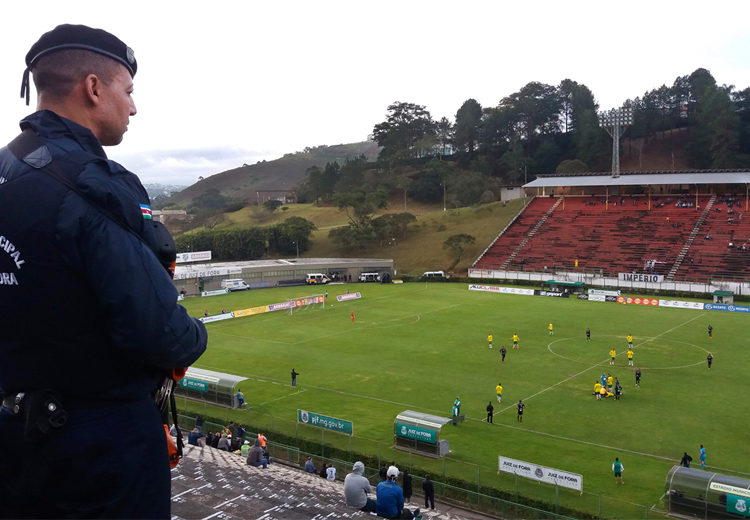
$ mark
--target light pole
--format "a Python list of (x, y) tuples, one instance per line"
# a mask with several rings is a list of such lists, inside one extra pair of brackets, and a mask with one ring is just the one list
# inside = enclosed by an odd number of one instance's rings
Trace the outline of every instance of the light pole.
[(294, 240), (293, 243), (295, 244), (296, 250), (296, 257), (299, 258), (299, 246), (298, 241)]
[(619, 142), (621, 135), (621, 129), (632, 125), (633, 121), (633, 111), (631, 106), (624, 106), (621, 108), (599, 112), (599, 125), (606, 130), (613, 140), (612, 163), (612, 177), (619, 177), (620, 170)]
[(443, 185), (443, 207), (444, 205), (443, 210), (445, 213), (446, 209), (446, 184), (444, 179), (442, 183)]

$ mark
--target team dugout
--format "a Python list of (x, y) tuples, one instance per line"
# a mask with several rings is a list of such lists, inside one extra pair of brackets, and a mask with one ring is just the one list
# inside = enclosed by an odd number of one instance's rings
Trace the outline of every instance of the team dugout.
[(401, 450), (437, 458), (442, 457), (449, 454), (450, 450), (448, 441), (439, 439), (441, 428), (446, 424), (451, 423), (453, 419), (407, 410), (397, 415), (394, 421), (394, 429), (395, 447)]
[(669, 515), (686, 515), (699, 518), (741, 518), (750, 516), (750, 480), (703, 470), (678, 466), (674, 466), (668, 473), (666, 480), (666, 497)]
[(179, 381), (174, 394), (195, 400), (236, 409), (239, 405), (237, 399), (237, 391), (241, 388), (240, 383), (248, 379), (240, 376), (191, 367), (189, 367), (185, 376)]

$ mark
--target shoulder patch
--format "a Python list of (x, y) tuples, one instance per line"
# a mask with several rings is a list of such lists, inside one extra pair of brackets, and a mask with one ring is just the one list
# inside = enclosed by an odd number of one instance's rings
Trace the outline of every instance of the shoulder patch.
[(142, 216), (144, 219), (151, 220), (152, 218), (152, 211), (149, 205), (145, 204), (140, 204), (140, 208)]

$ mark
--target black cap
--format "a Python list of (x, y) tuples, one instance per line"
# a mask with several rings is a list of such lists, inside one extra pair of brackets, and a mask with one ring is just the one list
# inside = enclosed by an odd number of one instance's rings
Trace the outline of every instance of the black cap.
[(128, 70), (133, 78), (137, 70), (137, 63), (132, 49), (114, 35), (101, 29), (97, 29), (82, 25), (63, 24), (44, 34), (31, 48), (27, 54), (25, 60), (27, 67), (24, 73), (21, 91), (21, 98), (25, 97), (27, 105), (29, 104), (29, 73), (39, 58), (57, 51), (69, 49), (77, 49), (86, 50), (106, 56), (123, 64)]

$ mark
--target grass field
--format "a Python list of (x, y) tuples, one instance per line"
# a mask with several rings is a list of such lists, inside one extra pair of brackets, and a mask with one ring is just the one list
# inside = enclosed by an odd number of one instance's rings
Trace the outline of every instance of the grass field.
[[(643, 509), (660, 504), (667, 472), (687, 450), (697, 467), (699, 443), (706, 445), (709, 470), (750, 478), (750, 448), (746, 440), (750, 403), (746, 391), (750, 365), (745, 336), (750, 318), (741, 314), (474, 292), (466, 284), (416, 283), (400, 285), (356, 284), (328, 286), (329, 303), (290, 313), (282, 311), (208, 324), (209, 348), (195, 366), (249, 377), (242, 387), (248, 403), (247, 418), (268, 414), (294, 425), (298, 408), (352, 421), (358, 444), (379, 443), (384, 457), (426, 469), (442, 463), (392, 450), (394, 415), (408, 409), (449, 417), (453, 400), (459, 394), (466, 423), (443, 428), (452, 452), (446, 463), (450, 474), (507, 490), (518, 484), (521, 493), (554, 501), (552, 487), (497, 473), (497, 456), (501, 455), (582, 474), (585, 494), (560, 489), (560, 502), (580, 510), (596, 512), (602, 495), (603, 515), (612, 518), (643, 517)], [(278, 302), (316, 292), (314, 287), (296, 287), (233, 293), (219, 297), (186, 299), (184, 304), (193, 316)], [(603, 370), (619, 378), (625, 391), (622, 399), (598, 401), (591, 395), (594, 383)], [(640, 389), (634, 385), (634, 369), (626, 365), (626, 334), (634, 335), (635, 364), (643, 373)], [(610, 468), (615, 455), (624, 463), (624, 485), (615, 484)], [(347, 291), (361, 291), (363, 299), (339, 304), (334, 297)], [(515, 404), (521, 399), (527, 404), (522, 425), (517, 422)], [(494, 424), (487, 424), (485, 408), (490, 400), (495, 407)], [(505, 389), (501, 406), (495, 401), (495, 385), (500, 381)], [(289, 385), (292, 366), (300, 373), (296, 390)], [(512, 333), (520, 334), (520, 350), (510, 350)], [(616, 367), (609, 366), (609, 347), (617, 349)], [(509, 349), (504, 365), (500, 363), (499, 346)], [(705, 358), (709, 350), (715, 358), (709, 372)], [(487, 333), (494, 335), (494, 349), (487, 348)], [(342, 443), (353, 442), (338, 434), (329, 434)], [(554, 336), (548, 336), (547, 323), (554, 323)], [(585, 328), (591, 328), (591, 342), (585, 341)], [(707, 325), (713, 325), (713, 340), (707, 334)]]

